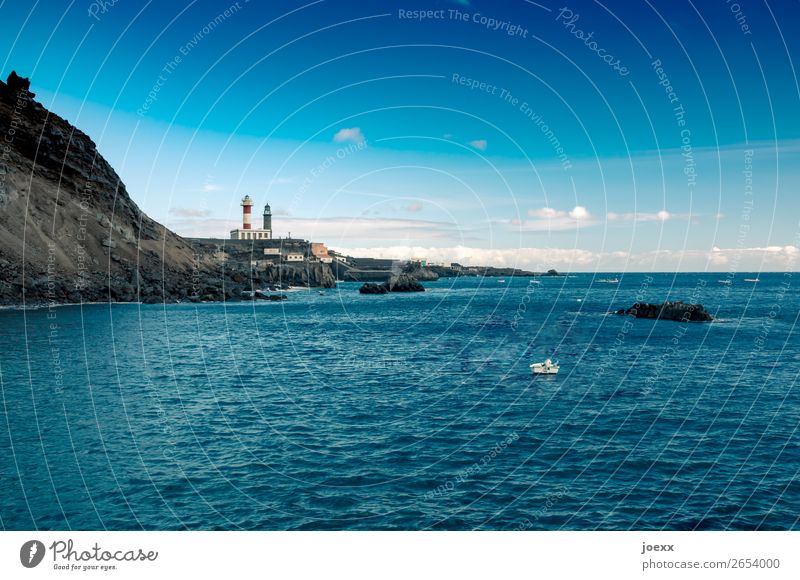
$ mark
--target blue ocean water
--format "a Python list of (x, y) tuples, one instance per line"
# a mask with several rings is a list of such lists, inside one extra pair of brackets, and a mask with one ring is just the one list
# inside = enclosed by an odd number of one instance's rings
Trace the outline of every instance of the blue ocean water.
[[(151, 306), (126, 304), (0, 311), (0, 527), (7, 529), (496, 529), (797, 529), (800, 512), (800, 408), (797, 274), (736, 275), (728, 286), (725, 274), (581, 275), (560, 278), (447, 279), (426, 283), (425, 294), (361, 296), (356, 283), (342, 283), (334, 290), (292, 293), (286, 302)], [(637, 299), (654, 302), (672, 299), (702, 302), (717, 318), (710, 325), (641, 320), (607, 314), (609, 310), (630, 306)], [(532, 377), (528, 365), (550, 356), (562, 363), (557, 376)]]

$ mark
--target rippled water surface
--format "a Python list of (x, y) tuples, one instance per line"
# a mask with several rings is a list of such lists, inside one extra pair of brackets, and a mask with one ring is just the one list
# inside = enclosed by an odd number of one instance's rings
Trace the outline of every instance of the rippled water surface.
[[(427, 283), (427, 293), (362, 297), (353, 282), (333, 290), (292, 293), (287, 302), (151, 306), (122, 304), (0, 312), (0, 380), (0, 525), (7, 529), (770, 529), (797, 528), (800, 511), (800, 408), (797, 280), (786, 274), (760, 274), (760, 283), (744, 282), (741, 274), (726, 286), (720, 274), (621, 275), (619, 284), (598, 281), (615, 275), (530, 279), (448, 279)], [(638, 297), (656, 303), (666, 298), (701, 301), (717, 318), (711, 325), (639, 320), (606, 314), (610, 309), (630, 306)], [(527, 365), (552, 355), (562, 363), (559, 376), (533, 378)]]

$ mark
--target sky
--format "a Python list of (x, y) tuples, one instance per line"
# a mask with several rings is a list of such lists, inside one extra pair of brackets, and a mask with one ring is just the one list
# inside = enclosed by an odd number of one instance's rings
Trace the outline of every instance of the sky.
[(279, 1), (0, 1), (0, 72), (30, 77), (37, 100), (91, 136), (144, 212), (184, 236), (225, 237), (241, 222), (240, 199), (247, 193), (256, 201), (255, 215), (267, 201), (272, 206), (274, 234), (320, 241), (352, 255), (573, 271), (795, 271), (800, 260), (800, 89), (794, 62), (800, 62), (800, 47), (794, 29), (800, 15), (800, 2), (700, 0), (585, 1), (473, 0)]

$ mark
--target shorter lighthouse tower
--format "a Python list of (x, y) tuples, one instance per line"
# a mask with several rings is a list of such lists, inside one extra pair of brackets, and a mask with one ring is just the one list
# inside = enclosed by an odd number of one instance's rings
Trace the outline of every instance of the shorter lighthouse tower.
[(263, 214), (263, 228), (259, 229), (253, 228), (252, 221), (252, 210), (254, 203), (252, 199), (249, 195), (245, 195), (241, 200), (242, 212), (242, 228), (230, 231), (231, 239), (252, 240), (259, 240), (272, 239), (272, 231), (271, 222), (272, 214), (269, 204), (266, 204)]
[(271, 221), (272, 215), (270, 205), (266, 204), (264, 208), (263, 215), (263, 229), (271, 231), (272, 227), (271, 226)]

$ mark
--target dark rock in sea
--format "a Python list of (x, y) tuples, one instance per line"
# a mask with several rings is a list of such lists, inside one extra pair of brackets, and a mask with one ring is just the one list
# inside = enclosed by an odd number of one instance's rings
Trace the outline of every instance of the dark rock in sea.
[(686, 322), (699, 322), (712, 321), (713, 317), (707, 312), (701, 304), (687, 304), (680, 301), (671, 302), (667, 301), (662, 304), (636, 303), (631, 308), (617, 310), (615, 314), (633, 316), (637, 318), (662, 319)]
[(365, 283), (358, 291), (362, 294), (385, 294), (389, 291), (385, 284)]
[(369, 283), (365, 283), (358, 291), (363, 294), (385, 294), (389, 292), (418, 292), (425, 291), (425, 288), (412, 276), (406, 273), (402, 273), (381, 284)]
[(287, 300), (287, 296), (283, 294), (272, 294), (264, 296), (259, 296), (258, 298), (263, 300), (272, 301), (278, 301)]
[(425, 291), (425, 289), (414, 276), (404, 273), (394, 276), (388, 281), (383, 284), (391, 292), (418, 292)]

